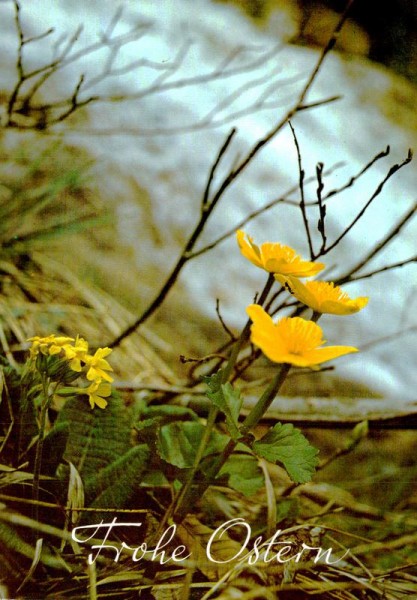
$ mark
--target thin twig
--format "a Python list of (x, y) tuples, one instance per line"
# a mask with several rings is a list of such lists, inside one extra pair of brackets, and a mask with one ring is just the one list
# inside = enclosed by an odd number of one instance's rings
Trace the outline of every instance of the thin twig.
[[(109, 345), (110, 349), (116, 347), (150, 317), (161, 304), (176, 281), (184, 265), (189, 259), (194, 246), (203, 230), (208, 219), (222, 196), (263, 148), (275, 137), (297, 112), (299, 107), (303, 105), (305, 99), (326, 57), (334, 45), (341, 28), (354, 1), (350, 0), (329, 42), (323, 50), (315, 68), (306, 83), (293, 107), (288, 111), (287, 115), (274, 126), (263, 138), (259, 139), (238, 165), (227, 174), (210, 200), (207, 200), (208, 208), (201, 216), (182, 253), (173, 270), (155, 299), (135, 322), (127, 328), (114, 340)], [(226, 141), (227, 147), (230, 143), (234, 133), (230, 133)], [(224, 143), (219, 151), (224, 154)]]
[(319, 211), (319, 216), (318, 223), (317, 227), (322, 239), (322, 244), (318, 254), (315, 258), (325, 253), (326, 241), (327, 241), (325, 229), (326, 206), (323, 202), (322, 193), (324, 188), (323, 179), (323, 163), (318, 163), (316, 167), (317, 184), (317, 191), (316, 189)]
[(304, 191), (304, 184), (305, 172), (302, 167), (302, 161), (300, 149), (297, 137), (294, 129), (290, 121), (289, 125), (293, 136), (294, 142), (296, 148), (298, 165), (300, 198), (299, 205), (301, 212), (305, 230), (309, 248), (310, 256), (311, 260), (314, 260), (314, 252), (313, 248), (312, 241), (308, 219), (306, 211)]
[(20, 20), (20, 6), (18, 1), (14, 0), (15, 12), (15, 20), (19, 43), (17, 53), (17, 58), (16, 67), (18, 76), (18, 80), (9, 98), (7, 110), (8, 119), (6, 126), (10, 123), (15, 104), (19, 94), (21, 86), (23, 85), (25, 78), (23, 66), (23, 49), (25, 42)]
[[(282, 106), (280, 101), (271, 105), (260, 107), (254, 103), (244, 109), (232, 113), (221, 119), (211, 121), (207, 121), (200, 119), (190, 124), (179, 125), (169, 128), (141, 128), (139, 129), (130, 127), (109, 129), (105, 128), (96, 129), (90, 128), (85, 128), (80, 129), (72, 128), (71, 131), (81, 135), (85, 135), (90, 136), (94, 135), (99, 136), (121, 135), (125, 136), (142, 137), (169, 136), (181, 133), (189, 133), (202, 130), (215, 129), (231, 122), (235, 123), (237, 119), (260, 110), (272, 110), (278, 106)], [(329, 102), (329, 98), (304, 107), (304, 111), (311, 108), (316, 108)], [(95, 102), (106, 102), (107, 98), (94, 98)], [(125, 101), (131, 98), (124, 97)]]
[(397, 172), (412, 161), (412, 152), (410, 149), (408, 155), (409, 156), (400, 163), (393, 165), (389, 170), (387, 174), (377, 187), (377, 188), (370, 198), (352, 221), (334, 241), (333, 243), (329, 245), (323, 253), (323, 255), (328, 253), (339, 244), (342, 239), (346, 236), (362, 217), (373, 201), (379, 196), (388, 180)]
[[(395, 225), (380, 242), (378, 242), (370, 252), (346, 274), (338, 279), (338, 285), (351, 281), (352, 281), (352, 276), (365, 266), (379, 253), (396, 237), (415, 214), (417, 209), (417, 202), (413, 206)], [(396, 266), (402, 266), (407, 263), (402, 262), (387, 268), (396, 268)], [(408, 259), (408, 262), (414, 262), (415, 258)], [(385, 266), (383, 270), (388, 270)], [(372, 276), (370, 274), (366, 277)]]
[(236, 341), (236, 337), (227, 325), (221, 315), (220, 310), (220, 302), (218, 298), (216, 298), (216, 313), (222, 327), (226, 333), (230, 338), (232, 342)]
[(237, 130), (233, 128), (222, 146), (210, 170), (208, 180), (203, 194), (202, 205), (201, 209), (203, 213), (209, 209), (209, 198), (214, 175), (219, 164), (222, 158), (230, 144)]
[(338, 195), (342, 192), (351, 187), (377, 162), (381, 159), (387, 157), (390, 152), (390, 146), (388, 145), (384, 151), (382, 151), (373, 157), (357, 174), (352, 176), (347, 182), (338, 188), (331, 190), (324, 195), (323, 199), (326, 200), (336, 195)]
[(383, 267), (367, 273), (353, 277), (349, 277), (349, 279), (345, 281), (342, 279), (343, 282), (347, 283), (361, 280), (369, 278), (381, 273), (388, 271), (405, 266), (409, 264), (417, 262), (417, 255), (409, 258), (395, 263), (392, 263)]
[[(117, 347), (122, 341), (132, 333), (153, 314), (163, 301), (175, 283), (183, 267), (190, 258), (190, 254), (193, 248), (204, 228), (206, 223), (215, 207), (217, 200), (206, 203), (206, 208), (202, 213), (199, 220), (174, 268), (159, 292), (152, 302), (135, 322), (124, 330), (119, 336), (108, 345), (111, 348)], [(227, 148), (230, 144), (237, 130), (233, 129), (228, 135), (225, 142), (222, 145), (215, 161), (217, 166), (219, 163), (219, 157), (223, 156)], [(214, 171), (207, 184), (209, 187)]]
[[(190, 259), (195, 258), (213, 249), (231, 236), (235, 235), (236, 231), (242, 228), (257, 217), (273, 208), (279, 204), (283, 204), (297, 208), (299, 208), (299, 201), (289, 199), (288, 196), (295, 193), (298, 189), (298, 185), (292, 187), (279, 198), (274, 199), (260, 208), (255, 210), (249, 214), (232, 228), (228, 230), (210, 243), (195, 251), (191, 254)], [(329, 175), (342, 166), (340, 162), (334, 165), (325, 172), (325, 175)], [(310, 183), (315, 180), (313, 176), (305, 179), (305, 183)], [(306, 201), (306, 206), (314, 206), (318, 203), (315, 201), (308, 203)]]

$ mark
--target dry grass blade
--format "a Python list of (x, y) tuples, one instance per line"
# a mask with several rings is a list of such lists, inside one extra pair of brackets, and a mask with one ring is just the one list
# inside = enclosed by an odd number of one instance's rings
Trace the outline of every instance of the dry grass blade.
[(213, 581), (230, 571), (237, 562), (230, 559), (236, 555), (241, 553), (242, 549), (241, 545), (233, 540), (226, 533), (218, 537), (210, 547), (211, 551), (212, 560), (210, 560), (207, 553), (209, 541), (213, 534), (214, 530), (203, 524), (195, 516), (189, 515), (178, 528), (177, 532), (180, 539), (189, 550), (195, 565), (208, 579)]

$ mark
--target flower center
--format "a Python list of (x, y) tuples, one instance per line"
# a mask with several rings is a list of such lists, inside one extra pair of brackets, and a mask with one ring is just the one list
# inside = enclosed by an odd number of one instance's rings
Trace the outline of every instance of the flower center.
[(310, 281), (305, 284), (309, 291), (314, 294), (318, 301), (326, 301), (345, 302), (350, 299), (347, 293), (343, 291), (340, 287), (336, 286), (331, 282), (314, 281)]
[(288, 352), (293, 354), (300, 355), (317, 348), (323, 344), (322, 331), (320, 327), (311, 321), (307, 321), (298, 317), (292, 318), (284, 318), (276, 324), (277, 332), (286, 346)]

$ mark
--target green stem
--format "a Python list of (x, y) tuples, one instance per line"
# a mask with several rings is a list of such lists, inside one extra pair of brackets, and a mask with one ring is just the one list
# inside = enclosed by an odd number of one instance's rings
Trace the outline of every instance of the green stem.
[(240, 429), (241, 435), (246, 435), (249, 431), (255, 427), (267, 411), (284, 382), (290, 370), (291, 366), (290, 364), (284, 363), (272, 381), (264, 392), (261, 397), (246, 417)]
[(38, 521), (38, 511), (39, 489), (41, 469), (43, 448), (46, 420), (46, 416), (49, 405), (49, 398), (48, 394), (49, 384), (49, 378), (44, 374), (42, 374), (42, 385), (43, 397), (41, 405), (40, 422), (38, 438), (35, 457), (33, 481), (33, 499), (35, 503), (34, 506), (34, 520)]
[[(250, 334), (251, 320), (248, 319), (237, 341), (233, 347), (230, 357), (226, 366), (223, 371), (222, 378), (222, 383), (228, 382), (238, 358), (239, 353), (244, 345), (248, 340)], [(259, 298), (255, 303), (262, 306), (266, 300), (269, 293), (275, 280), (272, 274), (269, 274), (264, 288)]]
[(198, 470), (199, 465), (204, 455), (204, 452), (209, 441), (215, 422), (219, 410), (215, 406), (211, 406), (203, 436), (196, 454), (193, 466), (187, 478), (187, 480), (183, 487), (182, 487), (173, 507), (173, 512), (179, 509), (184, 502), (184, 501), (188, 496), (195, 476)]
[[(244, 436), (257, 425), (260, 420), (269, 408), (285, 380), (291, 368), (290, 364), (284, 363), (270, 384), (264, 392), (256, 404), (247, 416), (238, 431)], [(215, 478), (234, 450), (238, 441), (231, 439), (222, 453), (212, 466), (207, 474), (207, 481)], [(180, 505), (176, 505), (176, 510), (177, 520), (182, 520), (188, 512), (187, 503), (183, 509)], [(202, 496), (209, 485), (206, 483), (204, 488), (200, 487), (198, 495)], [(190, 499), (188, 491), (184, 494), (184, 498)], [(190, 481), (190, 489), (191, 487), (192, 481)]]
[[(193, 482), (212, 432), (219, 410), (216, 406), (211, 406), (209, 413), (205, 430), (201, 441), (192, 467), (187, 477), (187, 480), (169, 509), (164, 520), (164, 524), (171, 518), (173, 514), (179, 512), (183, 505), (187, 506), (188, 502), (192, 495), (192, 488)], [(234, 345), (227, 364), (222, 373), (222, 384), (226, 383), (230, 378), (242, 347), (249, 340), (251, 321), (248, 319), (238, 339)], [(262, 305), (266, 300), (275, 280), (272, 274), (269, 274), (264, 288), (256, 303)]]
[[(264, 392), (256, 404), (249, 413), (238, 430), (244, 436), (248, 434), (250, 430), (256, 426), (269, 408), (285, 380), (291, 367), (291, 364), (284, 363), (268, 387)], [(230, 456), (234, 450), (238, 442), (231, 439), (225, 449), (210, 471), (210, 477), (215, 477)]]

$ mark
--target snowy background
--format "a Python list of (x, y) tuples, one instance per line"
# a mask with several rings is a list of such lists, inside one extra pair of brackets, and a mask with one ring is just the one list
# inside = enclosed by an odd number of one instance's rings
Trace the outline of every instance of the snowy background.
[[(168, 274), (199, 215), (201, 199), (211, 164), (232, 126), (238, 130), (216, 177), (217, 182), (284, 116), (299, 94), (319, 58), (320, 50), (290, 45), (287, 41), (295, 26), (286, 12), (274, 17), (274, 26), (262, 32), (233, 7), (200, 0), (121, 1), (122, 13), (112, 29), (112, 36), (136, 32), (110, 63), (110, 53), (102, 43), (117, 6), (111, 2), (21, 0), (21, 16), (26, 36), (35, 36), (52, 26), (55, 33), (25, 48), (25, 59), (33, 68), (51, 60), (58, 36), (72, 33), (82, 24), (73, 52), (92, 44), (92, 51), (69, 64), (50, 79), (42, 94), (49, 99), (68, 98), (83, 73), (80, 99), (94, 95), (111, 96), (112, 102), (91, 103), (88, 108), (53, 129), (68, 141), (88, 150), (96, 159), (95, 170), (105, 198), (117, 206), (119, 237), (114, 246), (129, 245), (138, 269), (149, 270), (155, 263)], [(325, 180), (325, 190), (343, 185), (379, 152), (390, 145), (392, 154), (377, 163), (357, 184), (328, 202), (327, 237), (334, 240), (370, 197), (393, 164), (404, 160), (417, 135), (407, 123), (407, 104), (413, 106), (414, 89), (379, 66), (362, 58), (333, 53), (328, 57), (306, 101), (310, 103), (338, 95), (339, 101), (297, 114), (292, 121), (300, 145), (306, 177), (314, 177), (316, 164), (322, 161), (327, 169), (342, 162)], [(344, 377), (364, 383), (386, 396), (415, 397), (417, 305), (415, 263), (345, 287), (351, 295), (370, 295), (367, 309), (349, 318), (323, 317), (321, 324), (329, 343), (357, 345), (362, 353), (339, 360), (336, 371)], [(289, 198), (299, 200), (297, 156), (290, 128), (285, 126), (226, 192), (205, 231), (200, 246), (234, 227), (249, 213), (294, 189)], [(243, 260), (232, 237), (214, 250), (189, 263), (180, 279), (197, 311), (189, 319), (198, 320), (198, 310), (215, 319), (215, 297), (220, 297), (223, 317), (236, 328), (245, 322), (244, 308), (263, 283), (264, 275)], [(327, 259), (329, 278), (338, 278), (370, 251), (416, 202), (417, 171), (413, 162), (393, 177), (360, 222)], [(306, 257), (309, 253), (299, 209), (281, 204), (244, 227), (258, 241), (275, 241), (290, 245)], [(2, 89), (9, 90), (14, 86), (17, 42), (13, 1), (0, 2)], [(367, 272), (416, 255), (417, 224), (412, 220), (395, 240), (362, 271)], [(135, 192), (135, 184), (146, 193), (150, 201), (145, 206)], [(314, 200), (316, 184), (306, 188), (306, 200)], [(108, 65), (116, 74), (100, 77)], [(155, 294), (162, 282), (155, 280)]]

